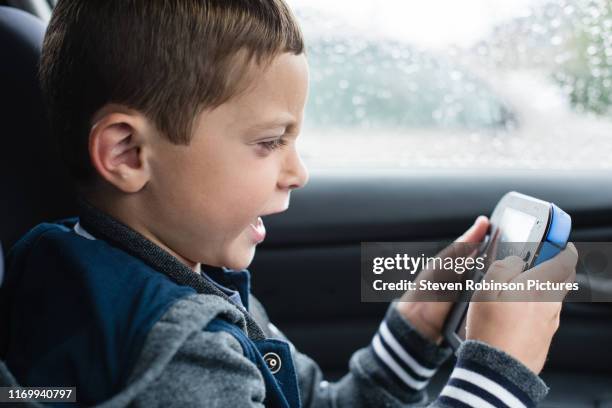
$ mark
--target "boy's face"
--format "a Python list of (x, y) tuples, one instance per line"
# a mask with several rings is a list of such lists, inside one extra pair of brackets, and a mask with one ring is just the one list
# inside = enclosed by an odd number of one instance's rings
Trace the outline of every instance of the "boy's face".
[(158, 135), (152, 138), (147, 161), (150, 173), (150, 179), (143, 190), (141, 206), (144, 210), (138, 229), (192, 266), (199, 262), (215, 266), (224, 266), (234, 269), (243, 269), (252, 262), (256, 245), (264, 238), (265, 230), (258, 217), (284, 211), (288, 208), (290, 191), (307, 183), (308, 175), (296, 149), (296, 141), (301, 127), (308, 86), (308, 69), (305, 56), (286, 53), (276, 57), (266, 70), (255, 68), (253, 84), (248, 90), (215, 109), (201, 113), (195, 123), (193, 138), (189, 146), (175, 145)]

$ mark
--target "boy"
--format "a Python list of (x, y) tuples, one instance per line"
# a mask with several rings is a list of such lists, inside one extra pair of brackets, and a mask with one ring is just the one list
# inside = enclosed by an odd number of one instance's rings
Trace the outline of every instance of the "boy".
[[(317, 364), (296, 350), (269, 321), (262, 306), (249, 292), (248, 271), (257, 244), (266, 238), (261, 217), (286, 210), (291, 191), (306, 184), (308, 176), (296, 149), (307, 94), (308, 72), (302, 37), (294, 18), (282, 0), (59, 0), (45, 39), (40, 73), (53, 130), (65, 159), (77, 180), (83, 198), (79, 218), (36, 227), (11, 250), (3, 296), (2, 327), (9, 328), (0, 335), (0, 354), (18, 382), (25, 386), (76, 386), (79, 405), (248, 407), (253, 406), (401, 406), (424, 403), (426, 383), (450, 352), (438, 346), (441, 325), (451, 305), (444, 303), (401, 302), (392, 304), (371, 346), (353, 354), (349, 374), (335, 384), (324, 382)], [(528, 309), (520, 304), (482, 303), (469, 309), (468, 341), (459, 353), (458, 366), (435, 406), (532, 406), (545, 396), (546, 388), (538, 377), (558, 320), (558, 304), (531, 304)], [(562, 270), (564, 278), (571, 279), (576, 255), (570, 248), (540, 270)], [(500, 279), (513, 280), (522, 266), (511, 258), (495, 265), (489, 272)], [(460, 239), (478, 243), (487, 229), (487, 219), (481, 219)], [(518, 319), (527, 338), (513, 332)]]

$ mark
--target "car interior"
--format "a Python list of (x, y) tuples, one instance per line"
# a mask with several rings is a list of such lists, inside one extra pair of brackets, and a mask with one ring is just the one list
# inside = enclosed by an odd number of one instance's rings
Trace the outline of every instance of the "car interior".
[[(360, 251), (362, 242), (449, 241), (460, 235), (479, 214), (489, 215), (500, 197), (512, 190), (532, 195), (557, 204), (572, 216), (573, 226), (571, 241), (612, 241), (612, 172), (596, 170), (564, 171), (497, 170), (484, 172), (475, 170), (325, 169), (311, 171), (310, 182), (304, 189), (294, 192), (290, 210), (266, 219), (269, 238), (261, 245), (251, 266), (253, 292), (265, 306), (273, 322), (300, 350), (318, 362), (330, 381), (338, 379), (347, 371), (349, 357), (357, 349), (368, 345), (388, 306), (384, 303), (363, 303), (360, 298)], [(0, 175), (3, 194), (0, 203), (0, 239), (5, 254), (20, 236), (40, 222), (75, 215), (75, 193), (70, 179), (49, 139), (45, 115), (37, 80), (37, 63), (50, 7), (41, 12), (41, 1), (0, 1), (0, 120), (3, 146), (0, 150)], [(562, 311), (560, 328), (555, 336), (542, 376), (551, 389), (542, 407), (612, 407), (612, 306), (607, 303), (566, 303)], [(453, 364), (450, 360), (435, 378), (428, 391), (432, 397), (442, 388)]]

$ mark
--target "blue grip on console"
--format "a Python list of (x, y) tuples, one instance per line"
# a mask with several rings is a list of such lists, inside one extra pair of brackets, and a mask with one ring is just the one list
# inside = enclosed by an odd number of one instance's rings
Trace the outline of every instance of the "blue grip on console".
[(571, 231), (571, 217), (556, 205), (551, 203), (551, 220), (547, 235), (543, 242), (538, 256), (534, 264), (537, 265), (552, 258), (565, 248)]

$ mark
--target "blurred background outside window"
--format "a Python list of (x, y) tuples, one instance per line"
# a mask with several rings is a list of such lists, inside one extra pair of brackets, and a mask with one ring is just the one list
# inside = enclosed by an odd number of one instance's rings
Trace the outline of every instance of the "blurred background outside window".
[(305, 161), (311, 169), (334, 168), (606, 169), (612, 167), (612, 0), (429, 0), (425, 2), (410, 2), (403, 0), (288, 0), (301, 22), (306, 39), (311, 76), (310, 93), (305, 124), (299, 144)]

